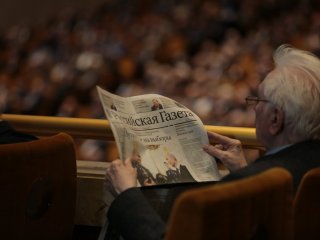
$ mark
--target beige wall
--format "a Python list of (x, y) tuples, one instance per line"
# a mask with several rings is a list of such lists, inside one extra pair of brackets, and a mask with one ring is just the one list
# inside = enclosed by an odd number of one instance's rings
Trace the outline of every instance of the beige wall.
[(100, 3), (107, 0), (5, 0), (1, 2), (0, 11), (0, 30), (4, 29), (11, 25), (19, 23), (25, 23), (30, 24), (40, 22), (50, 16), (58, 12), (62, 9), (69, 6), (74, 7), (80, 7), (86, 9), (90, 11)]

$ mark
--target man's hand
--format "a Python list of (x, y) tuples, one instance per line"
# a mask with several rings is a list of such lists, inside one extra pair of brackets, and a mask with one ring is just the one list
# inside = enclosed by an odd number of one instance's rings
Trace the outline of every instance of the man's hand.
[(106, 173), (106, 182), (108, 190), (114, 195), (116, 196), (120, 194), (122, 192), (130, 188), (138, 186), (137, 185), (137, 173), (135, 168), (133, 168), (130, 157), (128, 158), (124, 161), (117, 159), (111, 162), (110, 167), (107, 168)]
[(216, 133), (210, 132), (208, 132), (208, 135), (210, 142), (218, 143), (215, 145), (205, 145), (203, 148), (208, 154), (217, 158), (221, 160), (221, 161), (225, 166), (227, 168), (231, 171), (234, 171), (240, 168), (247, 166), (247, 163), (242, 149), (241, 142), (238, 140), (227, 137)]

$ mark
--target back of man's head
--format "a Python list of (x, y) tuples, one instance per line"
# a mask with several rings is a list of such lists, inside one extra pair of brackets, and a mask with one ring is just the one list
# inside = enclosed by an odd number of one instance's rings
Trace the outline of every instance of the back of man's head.
[(309, 139), (320, 139), (320, 116), (319, 112), (320, 108), (320, 60), (316, 56), (309, 52), (300, 50), (289, 46), (290, 45), (282, 45), (274, 53), (275, 70), (268, 75), (262, 84), (263, 86), (265, 97), (282, 109), (285, 113), (285, 123), (290, 131), (290, 138), (294, 141), (299, 141)]

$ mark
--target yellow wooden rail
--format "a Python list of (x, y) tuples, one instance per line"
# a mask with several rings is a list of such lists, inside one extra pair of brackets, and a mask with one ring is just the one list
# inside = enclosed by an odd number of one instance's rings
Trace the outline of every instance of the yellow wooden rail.
[[(81, 225), (96, 226), (100, 227), (104, 225), (106, 213), (110, 205), (113, 198), (105, 188), (104, 182), (106, 169), (109, 163), (107, 162), (79, 161), (78, 159), (77, 164), (77, 204), (76, 209), (75, 224)], [(22, 115), (6, 114), (2, 114), (0, 118), (7, 121), (16, 129), (20, 131), (33, 134), (39, 136), (47, 136), (55, 134), (59, 132), (65, 132), (71, 135), (75, 138), (96, 139), (115, 141), (108, 121), (100, 119), (74, 118)], [(207, 130), (216, 132), (221, 134), (239, 139), (245, 147), (254, 149), (261, 148), (260, 144), (256, 141), (255, 128), (244, 128), (220, 126), (205, 126)]]
[[(55, 134), (59, 132), (65, 132), (76, 138), (101, 139), (114, 141), (114, 138), (108, 120), (100, 119), (78, 118), (55, 117), (47, 116), (15, 115), (17, 114), (2, 114), (1, 119), (8, 121), (16, 129), (20, 131), (33, 134), (39, 136), (46, 136)], [(212, 131), (220, 134), (239, 139), (245, 148), (261, 148), (261, 145), (257, 142), (254, 128), (248, 128), (206, 125), (205, 127), (208, 131)]]

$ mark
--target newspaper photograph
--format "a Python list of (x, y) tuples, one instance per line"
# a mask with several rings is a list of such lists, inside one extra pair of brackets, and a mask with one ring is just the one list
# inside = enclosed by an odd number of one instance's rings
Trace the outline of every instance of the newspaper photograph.
[(190, 182), (219, 181), (221, 177), (217, 167), (216, 160), (205, 152), (201, 147), (209, 142), (207, 134), (203, 124), (199, 117), (189, 109), (172, 99), (156, 94), (147, 94), (129, 97), (122, 97), (111, 93), (97, 86), (98, 94), (115, 139), (120, 158), (123, 160), (131, 156), (133, 166), (137, 169), (138, 185), (144, 186), (175, 183)]

